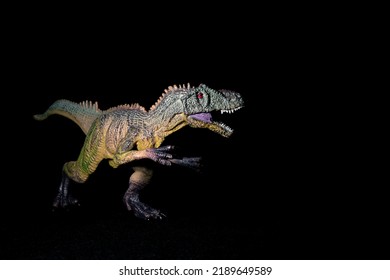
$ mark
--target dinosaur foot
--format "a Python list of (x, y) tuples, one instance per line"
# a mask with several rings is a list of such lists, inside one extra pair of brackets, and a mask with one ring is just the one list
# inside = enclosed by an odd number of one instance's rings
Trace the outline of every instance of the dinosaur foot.
[(139, 218), (146, 220), (155, 219), (162, 219), (167, 216), (160, 211), (161, 210), (155, 209), (140, 201), (139, 202), (138, 194), (134, 195), (129, 195), (125, 194), (124, 201), (128, 210), (133, 210), (136, 217)]
[(133, 203), (132, 207), (134, 214), (137, 218), (140, 218), (145, 220), (156, 219), (162, 219), (167, 216), (164, 214), (159, 210), (153, 208), (141, 202), (135, 205)]
[(58, 194), (54, 200), (53, 205), (54, 208), (64, 208), (66, 209), (78, 206), (80, 206), (80, 204), (78, 200), (70, 195), (65, 195), (61, 193), (58, 193)]
[(63, 172), (62, 176), (62, 180), (59, 188), (57, 196), (55, 198), (52, 206), (56, 209), (61, 208), (65, 208), (65, 209), (73, 207), (80, 206), (79, 201), (71, 195), (69, 190), (70, 186), (70, 180), (68, 176)]

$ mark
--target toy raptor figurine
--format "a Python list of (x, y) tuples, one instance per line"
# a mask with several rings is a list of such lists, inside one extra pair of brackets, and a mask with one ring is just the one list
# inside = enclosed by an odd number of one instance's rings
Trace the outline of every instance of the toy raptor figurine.
[(164, 214), (140, 201), (139, 192), (150, 182), (152, 175), (151, 167), (143, 166), (141, 159), (149, 159), (160, 164), (168, 166), (174, 164), (196, 168), (200, 163), (200, 158), (174, 158), (172, 153), (174, 146), (160, 146), (167, 136), (187, 125), (196, 128), (206, 128), (228, 138), (234, 130), (222, 123), (213, 121), (211, 113), (215, 111), (231, 113), (243, 107), (243, 100), (240, 94), (229, 90), (214, 90), (203, 84), (192, 88), (188, 83), (187, 85), (173, 86), (168, 87), (157, 101), (148, 111), (138, 104), (122, 105), (103, 111), (98, 108), (98, 104), (87, 101), (76, 103), (66, 100), (57, 100), (42, 114), (34, 115), (35, 120), (44, 120), (49, 116), (55, 114), (61, 115), (70, 119), (78, 125), (86, 135), (85, 141), (77, 160), (66, 162), (63, 167), (62, 179), (53, 206), (57, 208), (78, 205), (78, 201), (69, 192), (69, 186), (70, 180), (79, 183), (84, 183), (103, 159), (108, 159), (111, 166), (115, 168), (122, 164), (133, 162), (133, 172), (130, 177), (128, 189), (125, 194), (123, 200), (128, 210), (133, 210), (136, 217), (144, 219), (163, 218)]

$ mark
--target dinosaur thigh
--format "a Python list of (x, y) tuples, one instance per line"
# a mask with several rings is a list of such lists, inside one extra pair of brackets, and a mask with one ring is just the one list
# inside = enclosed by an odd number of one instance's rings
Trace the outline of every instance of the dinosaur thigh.
[(134, 166), (133, 169), (134, 171), (130, 177), (129, 181), (130, 185), (130, 189), (132, 190), (131, 188), (131, 184), (141, 185), (143, 186), (148, 185), (151, 179), (153, 174), (153, 170), (150, 167), (146, 166)]
[(104, 159), (106, 155), (106, 151), (104, 137), (101, 123), (98, 120), (91, 128), (86, 138), (78, 158), (77, 161), (72, 161), (65, 163), (64, 167), (64, 171), (69, 177), (71, 179), (76, 182), (81, 183), (85, 182), (89, 176), (91, 174), (95, 171), (99, 163)]

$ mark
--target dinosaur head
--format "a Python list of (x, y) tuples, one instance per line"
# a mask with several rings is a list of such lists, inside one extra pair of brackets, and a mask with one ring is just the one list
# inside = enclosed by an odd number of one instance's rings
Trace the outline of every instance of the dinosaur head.
[(201, 83), (198, 87), (192, 87), (188, 84), (187, 86), (172, 86), (168, 87), (160, 98), (151, 108), (149, 112), (155, 112), (161, 118), (171, 123), (171, 131), (180, 124), (180, 120), (184, 120), (190, 127), (199, 128), (207, 128), (225, 137), (229, 137), (233, 133), (233, 129), (221, 122), (214, 121), (212, 115), (218, 112), (222, 113), (231, 113), (243, 107), (243, 100), (240, 94), (229, 90), (215, 90)]
[(226, 113), (232, 113), (244, 106), (243, 100), (240, 94), (236, 92), (228, 90), (215, 90), (201, 83), (198, 87), (190, 88), (183, 99), (184, 107), (184, 112), (187, 117), (187, 121), (190, 127), (201, 128), (207, 128), (225, 137), (229, 137), (233, 133), (233, 129), (221, 122), (214, 121), (212, 116), (215, 112)]

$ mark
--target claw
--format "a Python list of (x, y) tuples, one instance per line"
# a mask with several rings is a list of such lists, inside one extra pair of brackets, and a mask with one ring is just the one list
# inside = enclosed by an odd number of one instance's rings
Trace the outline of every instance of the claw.
[(158, 157), (165, 158), (172, 158), (173, 156), (171, 154), (162, 152), (155, 152), (155, 153)]
[(155, 148), (155, 150), (160, 151), (171, 151), (175, 149), (175, 146), (171, 145), (166, 145), (168, 146), (162, 146), (158, 148)]
[(163, 165), (167, 165), (170, 166), (171, 164), (172, 163), (168, 160), (173, 158), (173, 155), (165, 151), (169, 151), (173, 149), (173, 146), (163, 146), (165, 147), (155, 148), (151, 148), (147, 150), (148, 154), (149, 154), (148, 157), (149, 158), (158, 163)]
[(193, 169), (197, 171), (200, 171), (202, 167), (201, 160), (201, 158), (199, 157), (193, 157), (191, 158), (187, 157), (183, 157), (185, 158), (177, 159), (170, 159), (169, 161), (175, 164)]
[(130, 193), (126, 193), (124, 197), (124, 201), (128, 209), (129, 210), (133, 210), (136, 217), (146, 220), (155, 219), (164, 219), (162, 218), (167, 216), (159, 211), (159, 210), (155, 209), (140, 201), (139, 202), (138, 194)]

